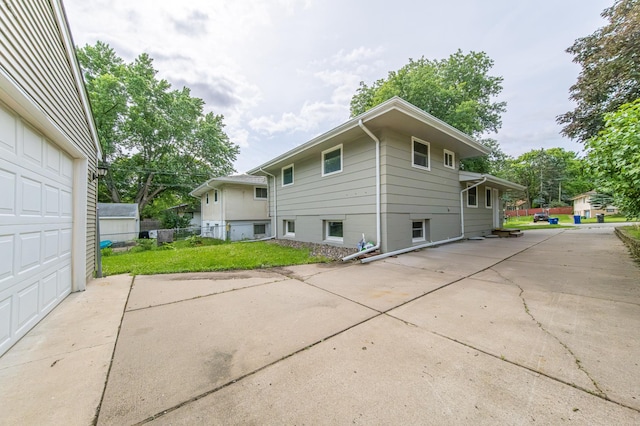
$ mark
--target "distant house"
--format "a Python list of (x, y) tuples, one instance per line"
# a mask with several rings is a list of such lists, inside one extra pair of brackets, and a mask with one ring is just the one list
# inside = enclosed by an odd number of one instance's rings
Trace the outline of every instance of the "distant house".
[(184, 203), (179, 205), (168, 208), (169, 211), (173, 211), (181, 217), (187, 217), (190, 221), (189, 226), (194, 227), (200, 227), (202, 221), (201, 210), (200, 206), (196, 206), (188, 203)]
[(399, 98), (395, 97), (319, 136), (247, 172), (267, 177), (269, 182), (270, 208), (274, 235), (281, 238), (356, 248), (363, 237), (385, 253), (425, 246), (436, 242), (453, 241), (467, 237), (487, 235), (501, 226), (503, 219), (501, 193), (510, 190), (525, 190), (522, 186), (488, 175), (460, 171), (460, 159), (487, 155), (488, 149), (463, 133)]
[(138, 204), (134, 203), (98, 203), (100, 227), (100, 239), (103, 241), (108, 240), (114, 243), (121, 242), (131, 241), (139, 237), (140, 227), (140, 220), (138, 208)]
[(0, 223), (0, 355), (13, 345), (71, 292), (85, 289), (86, 284), (92, 277), (96, 261), (96, 176), (98, 159), (101, 155), (95, 127), (73, 44), (60, 0), (21, 0), (2, 3), (0, 7), (0, 50), (2, 57), (0, 64), (0, 215), (3, 219)]
[(592, 196), (598, 192), (595, 191), (590, 191), (571, 198), (573, 202), (574, 215), (578, 215), (586, 218), (590, 218), (594, 217), (598, 214), (618, 214), (618, 208), (610, 205), (600, 209), (595, 209), (590, 203)]
[(209, 237), (234, 241), (257, 239), (271, 236), (271, 221), (268, 214), (268, 194), (266, 178), (261, 176), (235, 175), (210, 179), (191, 192), (190, 195), (201, 199), (201, 217), (202, 235)]

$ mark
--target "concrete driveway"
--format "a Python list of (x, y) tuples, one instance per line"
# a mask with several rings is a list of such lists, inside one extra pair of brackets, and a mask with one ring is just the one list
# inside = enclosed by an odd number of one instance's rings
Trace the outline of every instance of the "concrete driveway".
[(0, 424), (80, 424), (117, 425), (140, 424), (167, 425), (186, 424), (553, 424), (640, 424), (640, 270), (610, 227), (526, 231), (524, 237), (453, 243), (368, 264), (312, 265), (257, 271), (106, 278), (93, 281), (85, 293), (74, 294), (0, 359)]

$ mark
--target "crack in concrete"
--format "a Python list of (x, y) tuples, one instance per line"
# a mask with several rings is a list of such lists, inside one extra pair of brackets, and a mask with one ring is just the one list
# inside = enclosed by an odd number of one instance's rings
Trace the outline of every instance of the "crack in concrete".
[(609, 401), (609, 399), (605, 392), (601, 388), (596, 381), (582, 364), (580, 360), (570, 347), (557, 336), (547, 329), (544, 326), (531, 312), (524, 296), (524, 289), (518, 284), (501, 274), (495, 269), (491, 268), (497, 275), (509, 283), (517, 287), (520, 291), (518, 297), (521, 299), (525, 313), (530, 317), (543, 332), (550, 336), (560, 344), (573, 358), (578, 369), (583, 372), (592, 383), (595, 389), (596, 389), (595, 394)]

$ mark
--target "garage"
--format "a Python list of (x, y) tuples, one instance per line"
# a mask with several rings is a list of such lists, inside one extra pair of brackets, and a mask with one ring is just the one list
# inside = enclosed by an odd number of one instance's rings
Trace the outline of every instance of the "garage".
[(9, 2), (0, 8), (0, 25), (3, 35), (0, 39), (0, 175), (0, 357), (72, 292), (84, 290), (95, 269), (96, 249), (96, 168), (101, 154), (95, 126), (62, 5), (59, 0), (22, 0)]
[(65, 152), (44, 137), (5, 107), (0, 107), (0, 254), (0, 354), (10, 346), (71, 292), (72, 282), (71, 265), (73, 210), (73, 161)]

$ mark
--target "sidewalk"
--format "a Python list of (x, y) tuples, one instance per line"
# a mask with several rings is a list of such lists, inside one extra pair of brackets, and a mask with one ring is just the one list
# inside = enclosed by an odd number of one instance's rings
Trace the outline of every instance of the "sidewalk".
[(130, 278), (123, 276), (94, 281), (84, 293), (74, 294), (0, 360), (0, 424), (90, 424), (95, 419), (99, 425), (158, 424), (536, 424), (640, 424), (640, 270), (610, 228), (528, 230), (523, 237), (466, 241), (418, 251), (368, 264), (306, 265), (266, 270), (136, 277), (129, 295)]

